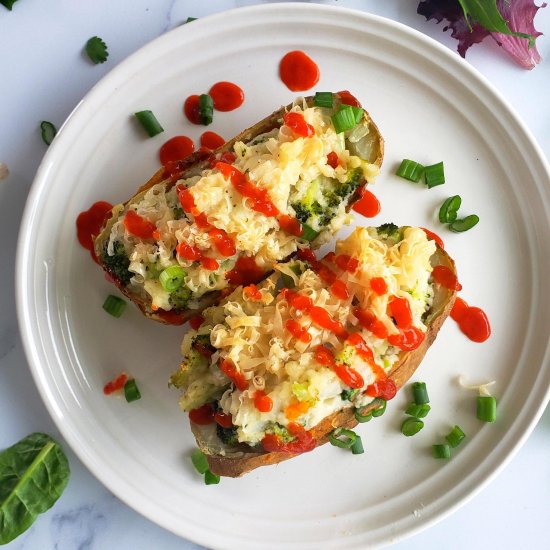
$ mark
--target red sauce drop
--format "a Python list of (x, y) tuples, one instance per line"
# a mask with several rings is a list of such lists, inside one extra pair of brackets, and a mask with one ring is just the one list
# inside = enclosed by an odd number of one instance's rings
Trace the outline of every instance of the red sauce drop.
[(285, 327), (295, 338), (304, 343), (308, 343), (312, 340), (311, 336), (305, 327), (304, 327), (298, 322), (293, 319), (286, 320)]
[(347, 332), (344, 326), (341, 322), (335, 320), (324, 308), (318, 306), (314, 306), (309, 309), (308, 313), (313, 322), (322, 328), (331, 331), (338, 337), (343, 339), (347, 338)]
[(311, 266), (316, 271), (318, 275), (323, 281), (329, 285), (331, 285), (336, 282), (337, 276), (332, 270), (325, 266), (321, 264)]
[(338, 167), (339, 163), (339, 159), (337, 153), (334, 152), (330, 152), (327, 156), (327, 164), (333, 168), (335, 169)]
[(214, 351), (201, 342), (196, 342), (193, 344), (193, 348), (197, 351), (204, 357), (208, 359), (209, 359), (213, 356)]
[(226, 273), (225, 277), (232, 285), (237, 286), (255, 283), (262, 279), (265, 274), (264, 270), (257, 265), (254, 258), (243, 256), (237, 259), (234, 269)]
[(100, 232), (104, 224), (109, 217), (113, 206), (109, 203), (105, 201), (99, 201), (95, 203), (86, 211), (81, 212), (76, 219), (77, 233), (77, 237), (80, 244), (85, 248), (90, 251), (95, 260), (94, 245), (94, 239)]
[(357, 107), (361, 107), (361, 105), (359, 101), (348, 91), (347, 90), (343, 90), (343, 91), (338, 92), (337, 96), (338, 95), (342, 104), (349, 105)]
[(211, 271), (216, 271), (219, 267), (219, 263), (215, 259), (204, 256), (202, 251), (196, 246), (189, 245), (186, 243), (179, 243), (176, 248), (177, 255), (186, 260), (194, 262), (195, 261), (199, 261), (204, 268)]
[(444, 243), (442, 239), (435, 233), (425, 228), (421, 228), (426, 234), (428, 238), (435, 241), (440, 248), (444, 249)]
[(336, 280), (330, 287), (330, 291), (338, 298), (342, 300), (347, 300), (350, 296), (349, 290), (344, 282), (340, 280)]
[(209, 231), (209, 236), (214, 240), (214, 245), (220, 254), (226, 257), (232, 256), (236, 254), (236, 249), (234, 240), (223, 230), (218, 228), (214, 228)]
[(160, 149), (159, 154), (160, 161), (163, 165), (167, 165), (169, 163), (184, 159), (193, 153), (194, 149), (194, 143), (188, 136), (177, 136), (172, 138), (163, 144)]
[[(374, 360), (374, 356), (372, 350), (368, 347), (366, 343), (362, 337), (359, 333), (351, 333), (348, 338), (348, 343), (352, 345), (355, 349), (359, 356), (368, 363), (372, 367), (376, 368), (377, 366)], [(381, 375), (386, 376), (383, 370), (378, 367), (378, 375), (383, 374)]]
[(353, 210), (366, 217), (374, 217), (379, 213), (381, 209), (381, 205), (376, 196), (364, 187), (360, 192), (361, 198), (356, 202), (352, 206)]
[(283, 120), (285, 125), (292, 130), (295, 135), (301, 137), (308, 137), (314, 135), (314, 127), (307, 123), (304, 117), (301, 113), (293, 112), (289, 112), (284, 115)]
[(242, 89), (234, 83), (222, 81), (213, 85), (208, 93), (212, 98), (215, 110), (226, 112), (234, 110), (241, 106), (244, 101), (244, 93)]
[(249, 384), (242, 373), (237, 368), (231, 360), (226, 359), (221, 362), (220, 366), (220, 370), (233, 382), (238, 390), (243, 391), (247, 389)]
[(200, 137), (200, 142), (201, 146), (213, 150), (218, 148), (222, 146), (225, 142), (224, 138), (214, 132), (210, 131), (205, 131)]
[(483, 310), (477, 307), (469, 306), (462, 298), (457, 298), (451, 312), (451, 316), (458, 324), (462, 332), (471, 340), (477, 343), (481, 343), (487, 340), (491, 334), (491, 327), (487, 316)]
[(278, 218), (279, 224), (281, 229), (287, 233), (298, 237), (303, 234), (303, 229), (299, 221), (294, 217), (287, 215), (282, 215)]
[(231, 415), (219, 411), (215, 413), (214, 417), (214, 421), (220, 426), (224, 428), (230, 428), (233, 426), (232, 417)]
[(123, 223), (126, 229), (130, 234), (143, 239), (152, 239), (156, 228), (155, 224), (138, 215), (134, 210), (128, 210), (124, 217)]
[(358, 389), (362, 388), (364, 384), (364, 380), (360, 373), (351, 367), (340, 363), (336, 363), (333, 367), (334, 372), (342, 382), (351, 388)]
[(388, 335), (388, 342), (392, 345), (401, 349), (404, 351), (412, 351), (418, 348), (425, 338), (425, 334), (419, 329), (413, 326), (402, 330), (397, 334)]
[(164, 320), (167, 324), (176, 325), (181, 325), (186, 321), (185, 316), (183, 312), (179, 312), (174, 310), (169, 310), (159, 309), (154, 312), (156, 316)]
[(183, 109), (184, 113), (187, 118), (191, 123), (199, 125), (201, 124), (200, 113), (200, 95), (191, 95), (185, 100)]
[(262, 440), (262, 446), (266, 452), (281, 452), (285, 453), (298, 454), (311, 451), (316, 447), (316, 441), (313, 437), (310, 432), (306, 431), (302, 426), (296, 423), (290, 423), (287, 428), (291, 434), (295, 439), (289, 442), (285, 442), (274, 434), (266, 434)]
[(262, 299), (262, 295), (260, 291), (255, 284), (251, 284), (243, 288), (243, 293), (250, 299), (254, 301), (261, 301)]
[(314, 87), (318, 82), (320, 75), (319, 68), (313, 60), (302, 51), (291, 51), (284, 56), (281, 61), (279, 67), (279, 75), (284, 84), (292, 91), (305, 91)]
[(189, 325), (190, 325), (192, 329), (197, 330), (204, 323), (204, 319), (201, 315), (197, 315), (195, 316), (190, 318), (189, 321)]
[(313, 251), (311, 248), (302, 248), (304, 249), (299, 249), (297, 253), (297, 257), (301, 260), (311, 264), (316, 264), (317, 260)]
[(370, 280), (370, 288), (378, 295), (383, 295), (387, 293), (388, 289), (387, 283), (383, 277), (375, 277)]
[(206, 425), (214, 423), (214, 410), (211, 404), (205, 404), (200, 407), (193, 409), (189, 411), (189, 417), (192, 422), (199, 425)]
[(103, 393), (106, 395), (110, 395), (118, 391), (122, 390), (128, 379), (128, 375), (126, 373), (122, 373), (114, 379), (106, 384), (103, 389)]
[(402, 329), (408, 329), (412, 324), (413, 320), (409, 302), (405, 297), (394, 297), (389, 300), (388, 304), (389, 314), (394, 318), (397, 328)]
[(357, 270), (359, 263), (357, 259), (345, 254), (341, 254), (334, 257), (334, 261), (338, 267), (344, 271), (348, 272), (353, 273)]
[(448, 289), (458, 291), (462, 289), (462, 285), (458, 281), (456, 276), (448, 266), (438, 265), (433, 268), (432, 275), (435, 282)]
[(397, 388), (395, 384), (391, 378), (386, 378), (376, 381), (375, 383), (367, 387), (366, 392), (369, 396), (383, 398), (381, 399), (390, 400), (395, 396), (397, 392)]
[(388, 338), (388, 331), (385, 325), (378, 319), (371, 312), (362, 310), (359, 308), (355, 308), (353, 311), (354, 316), (358, 319), (362, 327), (371, 332), (377, 337), (383, 339)]
[(279, 215), (279, 211), (270, 199), (267, 190), (256, 186), (246, 178), (244, 174), (231, 165), (223, 162), (217, 162), (215, 166), (222, 174), (226, 178), (230, 179), (232, 185), (241, 195), (249, 200), (249, 205), (252, 209), (269, 217), (274, 217)]
[(270, 412), (273, 407), (273, 402), (271, 398), (267, 395), (264, 390), (257, 390), (254, 395), (254, 404), (257, 410), (261, 412)]
[(316, 361), (322, 365), (331, 367), (335, 365), (334, 357), (331, 351), (325, 346), (319, 345), (315, 350), (314, 356)]

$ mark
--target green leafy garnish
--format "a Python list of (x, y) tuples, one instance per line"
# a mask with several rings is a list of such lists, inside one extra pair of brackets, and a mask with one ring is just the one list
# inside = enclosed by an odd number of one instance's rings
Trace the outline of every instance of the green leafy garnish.
[(0, 453), (0, 544), (7, 544), (28, 529), (33, 523), (38, 515), (50, 509), (64, 491), (70, 476), (70, 471), (67, 458), (60, 446), (48, 435), (41, 433), (33, 433)]
[(86, 46), (86, 52), (91, 61), (96, 64), (104, 63), (107, 59), (109, 54), (105, 43), (100, 37), (94, 36), (87, 41)]
[(17, 0), (0, 0), (0, 4), (1, 4), (6, 8), (11, 11), (13, 6)]
[(41, 133), (42, 138), (45, 144), (49, 146), (55, 137), (57, 133), (57, 129), (51, 122), (47, 121), (42, 121), (40, 125)]

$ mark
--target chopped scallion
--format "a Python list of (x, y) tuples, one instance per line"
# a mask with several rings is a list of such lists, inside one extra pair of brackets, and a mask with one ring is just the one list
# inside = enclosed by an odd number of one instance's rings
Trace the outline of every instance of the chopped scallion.
[(333, 92), (317, 92), (314, 97), (313, 102), (315, 106), (329, 108), (333, 107)]
[(416, 183), (420, 180), (424, 172), (424, 166), (412, 160), (408, 159), (404, 159), (397, 170), (396, 175), (403, 178)]
[(446, 459), (450, 458), (451, 452), (450, 454), (450, 449), (449, 445), (445, 444), (434, 444), (436, 445), (432, 445), (432, 449), (433, 457), (437, 459)]
[(160, 274), (159, 280), (164, 290), (168, 292), (173, 292), (181, 287), (183, 283), (186, 273), (181, 266), (177, 265), (173, 265), (163, 270)]
[(428, 188), (431, 188), (445, 183), (444, 168), (443, 162), (441, 162), (436, 164), (425, 167), (424, 175), (426, 184)]
[(442, 223), (450, 223), (454, 222), (457, 218), (457, 213), (461, 205), (461, 198), (458, 194), (450, 197), (445, 200), (440, 208), (439, 213), (439, 221)]
[(359, 389), (346, 389), (341, 392), (341, 399), (345, 401), (352, 401), (359, 392)]
[(153, 137), (165, 131), (156, 118), (152, 111), (148, 110), (145, 110), (134, 113), (136, 117), (143, 127), (149, 136), (149, 137)]
[(220, 476), (213, 473), (209, 470), (207, 470), (204, 474), (204, 480), (206, 485), (217, 484), (219, 484), (220, 480)]
[(212, 97), (208, 94), (201, 94), (199, 97), (199, 115), (201, 124), (206, 125), (212, 124), (213, 119), (213, 109), (214, 109)]
[(141, 394), (137, 385), (135, 379), (129, 379), (124, 386), (124, 390), (125, 398), (127, 402), (132, 402), (141, 399)]
[(318, 237), (319, 233), (319, 232), (310, 227), (308, 224), (302, 223), (301, 225), (302, 229), (302, 233), (299, 238), (301, 238), (308, 241), (312, 241)]
[(472, 214), (462, 219), (457, 220), (450, 224), (449, 229), (455, 232), (463, 232), (467, 231), (475, 226), (479, 222), (479, 218), (476, 214)]
[(351, 449), (351, 448), (359, 437), (354, 431), (348, 429), (342, 428), (338, 428), (329, 434), (329, 442), (333, 445), (342, 448)]
[(406, 414), (417, 418), (425, 418), (431, 409), (430, 404), (421, 404), (419, 405), (415, 403), (411, 403), (405, 411)]
[(11, 11), (13, 6), (17, 0), (0, 0), (0, 4), (1, 4), (6, 8)]
[(487, 422), (494, 422), (496, 419), (496, 411), (497, 403), (495, 397), (491, 396), (477, 396), (477, 419)]
[(465, 434), (459, 426), (455, 425), (449, 434), (445, 438), (451, 447), (454, 448), (458, 446), (462, 441), (465, 437)]
[(383, 415), (386, 410), (387, 405), (387, 401), (383, 399), (379, 398), (376, 398), (370, 405), (374, 407), (371, 411), (373, 417), (379, 417)]
[(41, 132), (41, 136), (43, 140), (46, 145), (50, 145), (57, 133), (57, 129), (51, 122), (47, 121), (42, 121), (40, 125)]
[(351, 447), (351, 450), (353, 454), (363, 454), (364, 452), (362, 441), (360, 436), (357, 436), (357, 438)]
[(355, 124), (358, 124), (362, 119), (364, 115), (364, 110), (360, 107), (353, 106), (351, 105), (344, 104), (339, 108), (342, 110), (346, 109), (351, 110), (354, 116), (355, 122)]
[(196, 469), (200, 474), (204, 474), (209, 468), (209, 466), (206, 457), (203, 452), (199, 449), (195, 449), (192, 454), (191, 459), (193, 464)]
[(109, 54), (105, 43), (100, 37), (94, 36), (87, 41), (86, 45), (85, 50), (88, 56), (93, 63), (96, 64), (104, 63), (107, 59)]
[(198, 19), (194, 17), (188, 17), (185, 22), (185, 23), (189, 23), (196, 20)]
[(401, 432), (406, 436), (412, 436), (419, 432), (424, 426), (424, 422), (418, 418), (412, 417), (408, 417), (402, 424), (401, 428)]
[(429, 399), (425, 382), (416, 382), (412, 385), (414, 400), (417, 405), (421, 405), (429, 403)]
[(342, 106), (338, 112), (332, 115), (331, 119), (336, 132), (336, 133), (340, 133), (354, 128), (357, 123), (356, 118), (356, 114), (352, 108), (345, 108), (351, 106)]
[(122, 314), (127, 304), (125, 300), (113, 295), (109, 295), (102, 306), (105, 311), (114, 317), (119, 318)]
[(356, 409), (355, 410), (355, 419), (360, 423), (364, 423), (369, 422), (372, 418), (372, 411), (370, 411), (370, 409), (368, 413), (364, 415), (361, 413), (362, 409), (358, 408)]

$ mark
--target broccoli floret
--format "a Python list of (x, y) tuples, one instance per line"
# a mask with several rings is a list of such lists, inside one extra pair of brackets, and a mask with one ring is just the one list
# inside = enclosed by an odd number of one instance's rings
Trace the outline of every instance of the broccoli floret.
[(211, 345), (210, 336), (209, 334), (200, 334), (195, 337), (192, 342), (191, 347), (198, 350), (199, 352), (202, 351), (205, 356), (209, 354), (211, 355), (216, 352), (216, 348)]
[(108, 244), (106, 242), (103, 250), (102, 261), (107, 271), (124, 285), (128, 285), (133, 274), (128, 269), (130, 264), (130, 260), (126, 254), (124, 246), (121, 241), (115, 241), (113, 245), (113, 254), (109, 255), (107, 251)]
[(362, 177), (362, 173), (361, 169), (356, 169), (351, 172), (349, 177), (347, 181), (341, 184), (336, 190), (336, 194), (343, 199), (345, 199), (352, 195), (359, 186), (360, 186)]
[(379, 236), (399, 242), (402, 238), (400, 228), (396, 225), (392, 223), (387, 223), (382, 225), (377, 228), (377, 232)]
[(216, 427), (216, 431), (217, 435), (222, 442), (227, 445), (234, 445), (238, 444), (237, 429), (235, 426), (229, 428), (225, 428), (217, 424)]
[(343, 363), (346, 365), (350, 366), (351, 360), (355, 353), (355, 349), (352, 345), (347, 345), (337, 354), (335, 358), (339, 363)]
[(186, 285), (182, 284), (178, 289), (170, 293), (169, 302), (172, 307), (176, 309), (184, 309), (186, 306), (192, 295), (192, 292)]
[(175, 220), (178, 220), (185, 216), (185, 212), (184, 211), (180, 206), (176, 206), (174, 210), (173, 211), (173, 215)]
[(270, 423), (266, 429), (266, 433), (274, 434), (282, 441), (286, 443), (294, 440), (295, 438), (290, 433), (287, 428), (278, 423)]
[(355, 397), (359, 391), (359, 389), (346, 389), (341, 392), (341, 399), (345, 401), (346, 400), (352, 402)]
[(306, 223), (308, 220), (310, 216), (310, 212), (305, 206), (300, 203), (294, 203), (291, 205), (295, 212), (296, 218), (302, 223)]

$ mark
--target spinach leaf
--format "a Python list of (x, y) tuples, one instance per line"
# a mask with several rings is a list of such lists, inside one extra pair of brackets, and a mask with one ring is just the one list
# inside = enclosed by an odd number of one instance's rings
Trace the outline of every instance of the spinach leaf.
[(21, 534), (32, 525), (38, 515), (49, 509), (61, 495), (68, 482), (70, 474), (68, 460), (60, 446), (48, 435), (41, 433), (33, 433), (0, 453), (0, 544), (6, 544)]

